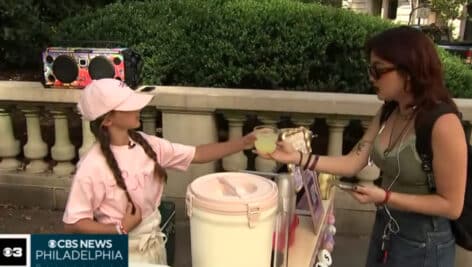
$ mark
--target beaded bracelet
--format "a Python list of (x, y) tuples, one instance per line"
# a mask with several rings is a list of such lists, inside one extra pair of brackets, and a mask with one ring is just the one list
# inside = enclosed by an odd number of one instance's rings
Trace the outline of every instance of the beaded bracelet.
[(118, 233), (118, 234), (122, 235), (123, 234), (127, 234), (127, 232), (124, 228), (121, 222), (119, 224), (118, 222), (115, 226)]
[(303, 153), (300, 151), (299, 150), (300, 158), (298, 164), (298, 166), (301, 166), (303, 157)]
[(316, 166), (320, 156), (318, 155), (314, 155), (314, 158), (312, 162), (309, 166), (309, 169), (313, 171), (315, 170)]
[(310, 153), (306, 162), (303, 168), (305, 171), (307, 169), (311, 160), (313, 155)]

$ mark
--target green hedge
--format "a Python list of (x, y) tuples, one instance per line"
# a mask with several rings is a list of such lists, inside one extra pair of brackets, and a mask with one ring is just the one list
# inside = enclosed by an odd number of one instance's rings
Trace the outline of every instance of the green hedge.
[[(381, 19), (327, 6), (288, 0), (161, 0), (110, 5), (91, 13), (65, 20), (58, 28), (55, 38), (61, 39), (121, 41), (139, 52), (144, 58), (143, 82), (149, 84), (177, 85), (246, 88), (329, 91), (359, 93), (372, 93), (366, 74), (366, 62), (362, 47), (366, 37), (393, 25)], [(470, 97), (472, 88), (472, 72), (454, 58), (444, 55), (449, 85), (456, 96)]]
[(300, 1), (306, 3), (316, 3), (326, 5), (330, 5), (336, 7), (342, 7), (342, 0), (294, 0), (296, 1)]
[(41, 53), (44, 48), (50, 41), (51, 37), (54, 33), (56, 24), (65, 18), (79, 14), (83, 12), (90, 12), (91, 9), (103, 6), (112, 2), (121, 1), (125, 0), (2, 0), (0, 3), (0, 69), (5, 68), (24, 68), (39, 67), (41, 63)]
[(439, 51), (445, 70), (445, 76), (446, 84), (449, 89), (455, 97), (472, 98), (472, 70), (468, 67), (463, 64), (461, 59), (448, 53), (441, 49)]

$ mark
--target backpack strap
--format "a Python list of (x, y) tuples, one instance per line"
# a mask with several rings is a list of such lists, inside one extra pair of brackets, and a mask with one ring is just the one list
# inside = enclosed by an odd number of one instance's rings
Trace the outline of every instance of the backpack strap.
[(456, 114), (455, 110), (451, 105), (444, 103), (440, 103), (431, 110), (424, 111), (429, 115), (425, 115), (425, 120), (419, 125), (415, 123), (416, 139), (416, 149), (421, 159), (422, 163), (421, 165), (423, 170), (427, 176), (427, 180), (429, 187), (431, 191), (435, 191), (435, 187), (436, 189), (433, 173), (432, 162), (433, 158), (432, 143), (432, 130), (435, 123), (437, 119), (443, 115), (448, 113), (452, 113)]

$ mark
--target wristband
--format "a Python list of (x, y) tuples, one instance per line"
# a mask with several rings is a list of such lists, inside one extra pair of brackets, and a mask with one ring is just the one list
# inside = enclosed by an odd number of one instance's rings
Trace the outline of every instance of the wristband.
[(118, 234), (122, 235), (124, 234), (128, 234), (126, 230), (124, 228), (121, 222), (116, 224), (116, 229), (118, 233)]
[(388, 202), (390, 198), (391, 192), (390, 190), (385, 190), (385, 197), (382, 203), (380, 204), (385, 205), (388, 203)]
[(117, 223), (116, 225), (115, 223), (115, 228), (118, 234), (122, 235), (124, 233), (122, 233), (120, 225)]

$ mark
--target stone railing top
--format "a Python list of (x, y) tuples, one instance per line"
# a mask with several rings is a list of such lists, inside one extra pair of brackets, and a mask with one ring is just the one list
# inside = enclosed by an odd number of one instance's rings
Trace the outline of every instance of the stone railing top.
[(80, 95), (80, 90), (58, 89), (54, 89), (44, 88), (42, 84), (38, 82), (30, 82), (8, 81), (0, 81), (0, 102), (41, 102), (60, 103), (64, 103), (69, 104), (76, 103)]
[[(336, 93), (306, 92), (293, 91), (273, 90), (234, 89), (191, 87), (157, 86), (150, 93), (157, 95), (150, 103), (160, 109), (167, 109), (185, 111), (208, 111), (219, 110), (279, 112), (284, 113), (306, 113), (325, 114), (345, 116), (371, 116), (375, 114), (381, 104), (375, 95)], [(38, 82), (0, 81), (0, 102), (39, 102), (72, 104), (77, 102), (81, 91), (76, 89), (46, 89)], [(463, 115), (465, 120), (472, 121), (472, 99), (455, 99)]]
[(211, 109), (228, 110), (259, 111), (268, 111), (286, 113), (305, 113), (328, 114), (368, 116), (372, 116), (380, 106), (381, 102), (373, 95), (367, 95), (336, 93), (306, 92), (294, 91), (272, 90), (236, 89), (208, 88), (175, 87), (158, 87), (153, 91), (158, 94), (154, 100), (159, 107), (164, 108), (175, 108), (187, 110), (193, 110), (198, 109), (207, 110)]

